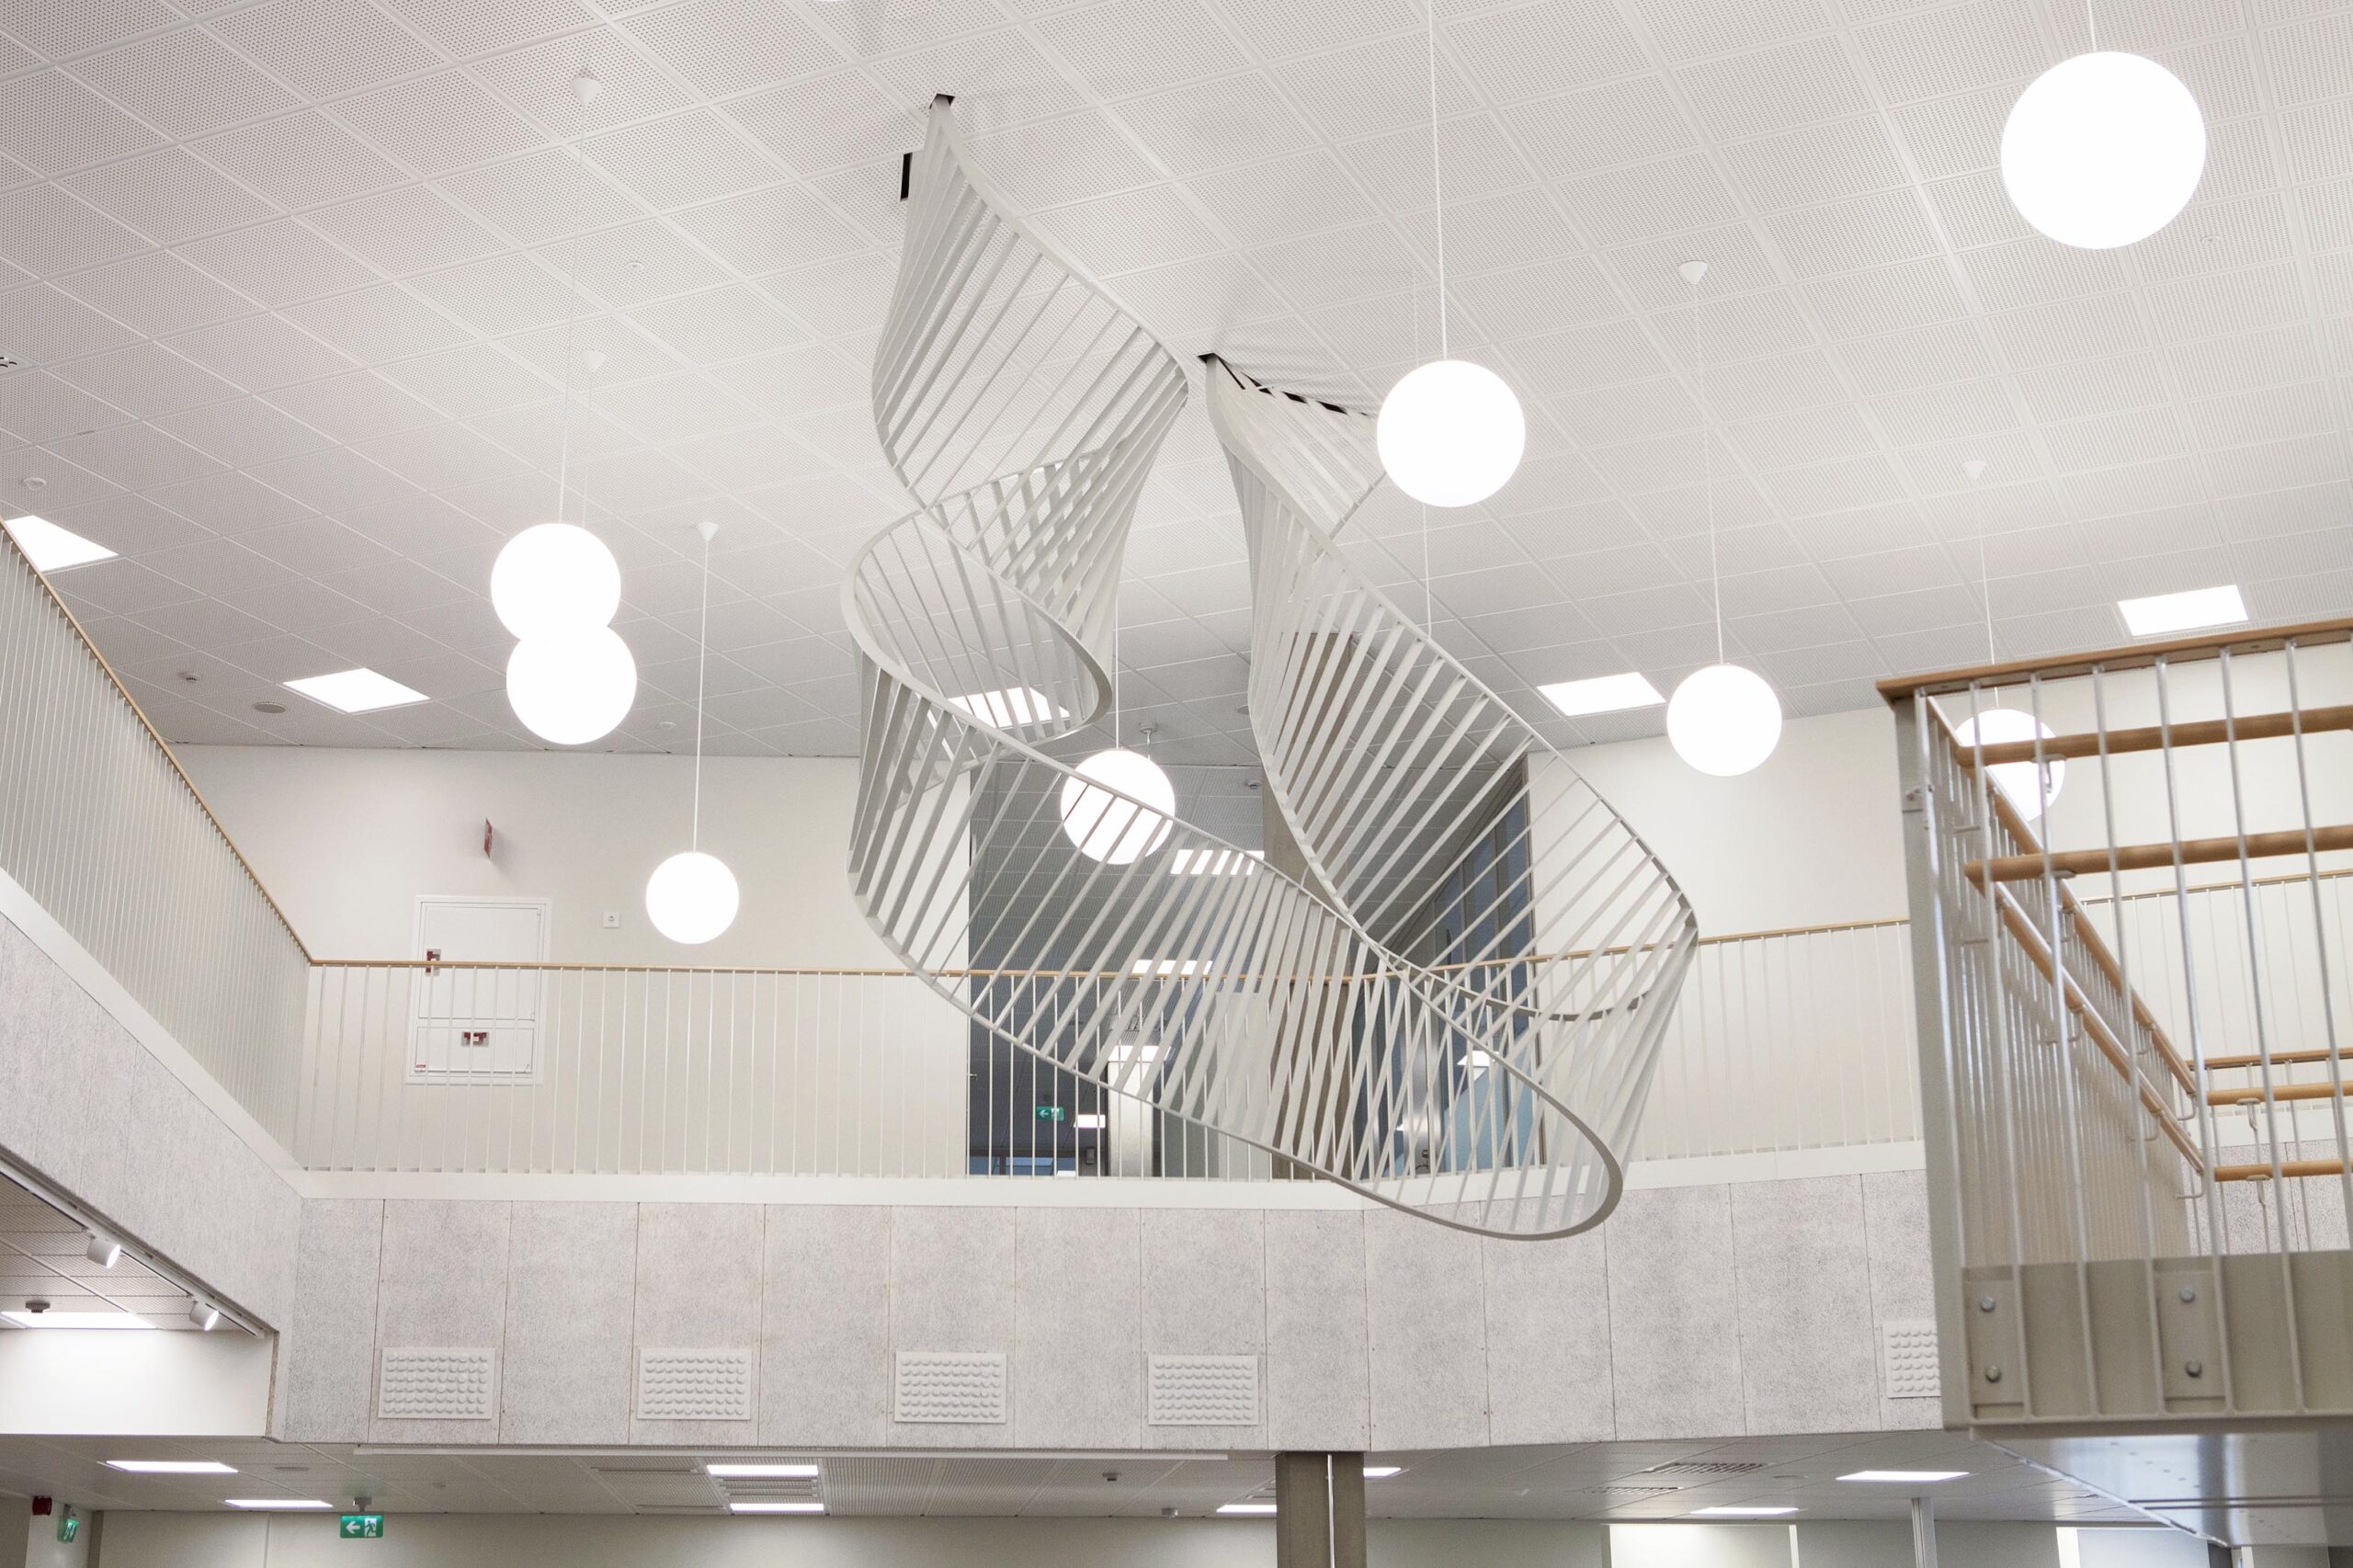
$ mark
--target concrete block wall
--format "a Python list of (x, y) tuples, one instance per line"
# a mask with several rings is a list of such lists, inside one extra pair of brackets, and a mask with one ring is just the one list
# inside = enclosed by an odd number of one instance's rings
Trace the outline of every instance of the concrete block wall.
[[(1937, 1400), (1885, 1400), (1879, 1373), (1879, 1323), (1929, 1316), (1923, 1176), (1899, 1173), (1634, 1191), (1599, 1233), (1552, 1244), (1486, 1240), (1392, 1212), (1126, 1208), (858, 1206), (318, 1199), (304, 1206), (291, 1344), (281, 1372), (278, 1435), (318, 1441), (1066, 1449), (1396, 1449), (1927, 1427), (1941, 1419)], [(497, 1411), (483, 1420), (384, 1420), (375, 1414), (376, 1360), (385, 1347), (489, 1347), (499, 1355)], [(753, 1351), (752, 1416), (727, 1422), (642, 1421), (631, 1408), (638, 1351), (691, 1347)], [(1002, 1425), (900, 1424), (892, 1409), (894, 1353), (907, 1349), (979, 1351), (1006, 1358), (1009, 1409)], [(1154, 1426), (1147, 1423), (1146, 1361), (1154, 1354), (1261, 1357), (1261, 1419), (1245, 1428)]]

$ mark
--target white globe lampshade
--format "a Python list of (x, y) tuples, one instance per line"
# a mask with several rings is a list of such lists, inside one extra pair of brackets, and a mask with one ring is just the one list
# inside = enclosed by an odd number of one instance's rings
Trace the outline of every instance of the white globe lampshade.
[(1741, 666), (1720, 664), (1696, 670), (1679, 684), (1667, 705), (1667, 735), (1676, 752), (1693, 768), (1719, 778), (1746, 774), (1762, 764), (1775, 749), (1782, 726), (1781, 708), (1772, 687), (1760, 676)]
[(528, 528), (509, 540), (494, 561), (491, 580), (491, 597), (497, 615), (509, 632), (521, 640), (608, 626), (620, 606), (620, 570), (610, 550), (588, 530), (568, 523), (546, 523)]
[(1442, 360), (1420, 366), (1397, 382), (1382, 403), (1377, 425), (1378, 451), (1386, 473), (1408, 495), (1431, 506), (1463, 507), (1483, 501), (1500, 490), (1518, 468), (1525, 448), (1526, 426), (1520, 404), (1508, 385), (1491, 369), (1466, 361)]
[(1065, 780), (1059, 798), (1063, 831), (1082, 854), (1107, 864), (1127, 865), (1159, 848), (1173, 830), (1174, 790), (1166, 773), (1142, 754), (1120, 748), (1100, 751), (1079, 765), (1074, 777)]
[[(2036, 764), (2032, 760), (1995, 765), (1986, 769), (1990, 779), (2024, 820), (2031, 822), (2041, 814), (2063, 789), (2066, 769), (2065, 759), (2052, 756), (2041, 765), (2042, 778), (2038, 783)], [(1995, 707), (1961, 722), (1954, 733), (1964, 749), (1981, 741), (1987, 745), (2052, 737), (2057, 733), (2026, 711)]]
[(2017, 210), (2042, 234), (2071, 246), (2100, 250), (2131, 244), (2161, 230), (2178, 214), (2198, 187), (2206, 156), (2206, 131), (2197, 100), (2179, 79), (2154, 61), (2126, 52), (2102, 51), (2077, 55), (2048, 70), (2026, 89), (2010, 111), (2002, 138), (2000, 158), (2005, 187)]
[(664, 861), (650, 877), (644, 894), (647, 915), (659, 933), (678, 944), (699, 945), (719, 937), (732, 926), (741, 905), (738, 883), (729, 868), (716, 857), (698, 851), (677, 853)]
[(629, 712), (636, 693), (638, 673), (627, 644), (608, 627), (599, 626), (586, 631), (528, 638), (516, 644), (507, 665), (507, 696), (514, 713), (535, 734), (555, 744), (578, 745), (593, 742), (610, 733)]

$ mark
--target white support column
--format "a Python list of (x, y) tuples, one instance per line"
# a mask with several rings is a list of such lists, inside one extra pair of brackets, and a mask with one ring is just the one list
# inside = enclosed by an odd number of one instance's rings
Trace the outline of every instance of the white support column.
[(1915, 1568), (1937, 1568), (1938, 1559), (1933, 1503), (1929, 1498), (1922, 1496), (1912, 1499), (1910, 1515), (1914, 1547)]

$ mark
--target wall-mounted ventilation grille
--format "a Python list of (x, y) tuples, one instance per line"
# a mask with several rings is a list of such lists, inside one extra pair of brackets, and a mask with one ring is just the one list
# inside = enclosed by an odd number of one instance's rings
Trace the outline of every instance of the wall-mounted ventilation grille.
[(1717, 1477), (1750, 1473), (1766, 1468), (1766, 1461), (1721, 1461), (1688, 1460), (1672, 1462), (1650, 1468), (1642, 1473), (1648, 1475), (1699, 1477)]
[(1006, 1360), (1003, 1354), (936, 1351), (899, 1351), (896, 1356), (895, 1419), (902, 1423), (981, 1425), (1004, 1423), (1006, 1419)]
[(1938, 1366), (1938, 1342), (1936, 1323), (1932, 1319), (1891, 1321), (1881, 1324), (1882, 1375), (1885, 1396), (1890, 1399), (1938, 1398), (1942, 1394)]
[(438, 1347), (386, 1347), (381, 1353), (377, 1409), (379, 1419), (437, 1420), (493, 1420), (496, 1415), (495, 1351), (488, 1348)]
[(636, 1414), (641, 1420), (691, 1420), (747, 1421), (752, 1419), (752, 1353), (749, 1349), (670, 1348), (641, 1348), (637, 1367)]
[(1670, 1485), (1645, 1486), (1640, 1485), (1604, 1485), (1586, 1489), (1582, 1494), (1627, 1498), (1640, 1498), (1675, 1493), (1682, 1488)]
[(1148, 1424), (1162, 1426), (1250, 1427), (1258, 1424), (1259, 1363), (1256, 1356), (1152, 1356), (1148, 1367)]

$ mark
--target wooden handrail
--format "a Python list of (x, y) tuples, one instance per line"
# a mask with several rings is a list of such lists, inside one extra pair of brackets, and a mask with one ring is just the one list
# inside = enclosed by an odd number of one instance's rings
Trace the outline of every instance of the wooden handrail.
[(2256, 714), (2236, 719), (2198, 721), (2167, 726), (2146, 726), (2099, 733), (2071, 733), (2029, 740), (1984, 744), (1982, 747), (1962, 744), (1958, 749), (1965, 768), (1980, 762), (1992, 767), (2063, 758), (2085, 758), (2154, 751), (2169, 745), (2180, 747), (2353, 730), (2353, 705), (2338, 705), (2296, 711)]
[(2183, 662), (2220, 656), (2224, 653), (2273, 652), (2290, 643), (2313, 644), (2353, 641), (2353, 619), (2336, 619), (2258, 630), (2249, 629), (2097, 650), (2058, 658), (2030, 658), (1949, 670), (1888, 677), (1877, 683), (1877, 690), (1890, 704), (1917, 696), (1942, 694), (1987, 684), (2011, 684), (2029, 677), (2056, 678), (2087, 674), (2095, 669), (2120, 670), (2145, 667), (2162, 661)]
[[(2344, 1175), (2346, 1167), (2343, 1161), (2336, 1159), (2299, 1159), (2281, 1162), (2278, 1172), (2279, 1176), (2291, 1178)], [(2275, 1175), (2273, 1165), (2266, 1164), (2242, 1164), (2219, 1166), (2212, 1171), (2213, 1178), (2224, 1182), (2239, 1182), (2271, 1178)]]
[(2208, 1104), (2217, 1106), (2236, 1106), (2251, 1103), (2302, 1101), (2336, 1098), (2353, 1086), (2325, 1083), (2278, 1085), (2268, 1091), (2254, 1086), (2233, 1089), (2209, 1089), (2206, 1097)]
[(2000, 882), (2039, 880), (2049, 871), (2063, 877), (2116, 871), (2158, 869), (2178, 865), (2201, 864), (2353, 849), (2353, 824), (2246, 835), (2244, 840), (2234, 835), (2081, 850), (2017, 854), (1965, 862), (1964, 872), (1973, 881)]
[[(2152, 1011), (2126, 982), (2122, 967), (2072, 891), (2061, 884), (2056, 888), (2063, 913), (2067, 916), (2087, 956), (2127, 1002), (2137, 1023), (2149, 1033), (2153, 1045), (2165, 1063), (2169, 1074), (2187, 1093), (2197, 1093), (2196, 1078)], [(1986, 790), (1998, 824), (2013, 842), (2036, 843), (2033, 833), (2001, 790)], [(1949, 726), (1945, 732), (1949, 742), (1953, 736)]]
[(158, 731), (61, 597), (5, 527), (0, 528), (0, 538), (22, 563), (160, 752), (260, 895), (306, 962), (316, 962), (295, 928), (178, 760), (174, 750)]
[(2319, 1048), (2266, 1054), (2258, 1053), (2209, 1057), (2203, 1065), (2208, 1073), (2250, 1069), (2268, 1063), (2275, 1066), (2314, 1064), (2328, 1062), (2333, 1057), (2353, 1061), (2353, 1046), (2334, 1051)]
[(1995, 888), (1992, 892), (2002, 919), (2029, 960), (2044, 978), (2059, 985), (2065, 1006), (2083, 1020), (2086, 1037), (2135, 1091), (2140, 1101), (2192, 1167), (2203, 1172), (2205, 1162), (2177, 1123), (2168, 1108), (2131, 1062), (2131, 1051), (2120, 1042), (2073, 976), (2060, 965), (2040, 934), (2006, 890)]

